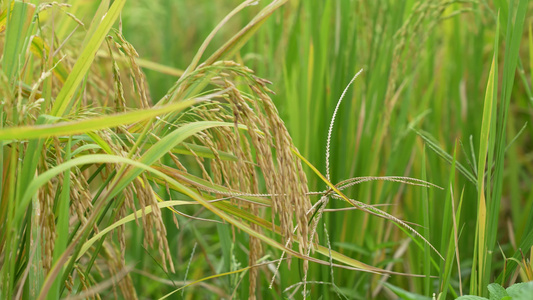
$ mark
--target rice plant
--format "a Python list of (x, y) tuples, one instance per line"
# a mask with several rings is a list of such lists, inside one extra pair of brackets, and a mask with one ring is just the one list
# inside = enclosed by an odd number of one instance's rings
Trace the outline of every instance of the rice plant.
[(1, 81), (0, 173), (0, 299), (154, 299), (195, 298), (232, 299), (332, 298), (353, 299), (449, 299), (468, 294), (488, 297), (493, 288), (531, 280), (530, 250), (533, 246), (529, 158), (531, 95), (533, 60), (530, 1), (343, 1), (223, 1), (217, 2), (124, 0), (47, 2), (1, 1), (0, 21)]

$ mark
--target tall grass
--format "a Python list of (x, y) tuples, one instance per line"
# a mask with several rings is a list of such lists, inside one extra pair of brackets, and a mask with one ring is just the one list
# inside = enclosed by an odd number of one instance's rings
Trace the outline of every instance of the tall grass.
[[(528, 280), (527, 262), (518, 264), (533, 246), (530, 142), (531, 132), (533, 44), (531, 36), (532, 6), (528, 1), (278, 1), (255, 3), (251, 1), (127, 1), (71, 1), (70, 5), (3, 1), (0, 22), (2, 59), (0, 76), (1, 88), (0, 168), (2, 172), (0, 219), (1, 298), (55, 298), (71, 296), (113, 298), (303, 298), (393, 299), (397, 297), (450, 299), (463, 294), (488, 295), (487, 285), (493, 281), (505, 285)], [(361, 69), (365, 70), (347, 87), (352, 77)]]
[[(529, 229), (531, 191), (526, 187), (528, 168), (525, 158), (530, 126), (526, 112), (531, 110), (529, 71), (522, 68), (528, 49), (522, 31), (532, 10), (526, 1), (499, 1), (494, 3), (459, 1), (379, 1), (368, 3), (361, 1), (325, 1), (316, 5), (300, 0), (297, 5), (287, 6), (284, 21), (271, 21), (272, 29), (266, 29), (262, 41), (272, 36), (274, 31), (286, 33), (274, 49), (260, 53), (284, 53), (279, 64), (263, 64), (270, 78), (280, 78), (285, 82), (276, 100), (298, 147), (314, 165), (325, 167), (325, 139), (329, 122), (339, 96), (351, 76), (360, 68), (365, 68), (362, 80), (357, 82), (341, 107), (333, 136), (331, 166), (333, 183), (353, 176), (401, 175), (422, 178), (444, 187), (446, 191), (435, 189), (425, 190), (388, 183), (368, 183), (355, 187), (351, 195), (368, 204), (391, 204), (391, 213), (424, 226), (423, 234), (448, 259), (443, 263), (425, 247), (413, 244), (391, 223), (356, 212), (337, 212), (325, 217), (324, 225), (335, 249), (366, 262), (418, 274), (433, 275), (441, 278), (388, 277), (386, 281), (404, 289), (428, 296), (445, 291), (454, 296), (464, 293), (487, 295), (486, 286), (493, 281), (512, 283), (501, 278), (505, 263), (507, 279), (513, 272), (516, 263), (501, 257), (500, 246), (506, 255), (521, 259), (518, 249), (530, 249)], [(388, 291), (381, 288), (380, 277), (337, 270), (333, 275), (319, 266), (312, 277), (318, 282), (333, 282), (350, 298), (386, 297)], [(336, 296), (329, 285), (317, 285), (313, 288), (326, 298)], [(508, 70), (488, 77), (493, 55), (496, 64)], [(492, 118), (488, 122), (481, 112), (492, 101)], [(477, 213), (483, 206), (480, 197), (485, 197), (486, 218)], [(321, 189), (324, 183), (310, 177), (315, 189)], [(258, 52), (262, 44), (258, 42), (246, 49)], [(486, 167), (480, 165), (486, 161), (480, 149), (489, 151)], [(516, 136), (512, 149), (519, 152), (505, 152), (506, 148)], [(476, 235), (476, 228), (486, 227), (483, 237)], [(343, 203), (331, 202), (331, 208), (343, 207)], [(515, 160), (513, 169), (503, 163)], [(283, 67), (283, 74), (269, 66)], [(454, 260), (455, 253), (459, 253), (459, 266)], [(449, 270), (449, 279), (443, 276), (443, 270)], [(424, 145), (427, 158), (423, 161)], [(526, 80), (514, 80), (515, 75)]]

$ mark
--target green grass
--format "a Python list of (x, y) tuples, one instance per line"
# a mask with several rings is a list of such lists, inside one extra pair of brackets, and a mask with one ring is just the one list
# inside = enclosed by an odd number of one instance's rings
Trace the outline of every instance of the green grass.
[[(71, 6), (3, 1), (0, 8), (0, 119), (0, 182), (0, 298), (51, 299), (99, 294), (103, 299), (218, 298), (301, 299), (351, 299), (454, 299), (462, 295), (489, 296), (489, 283), (508, 285), (533, 280), (530, 261), (533, 244), (532, 140), (533, 84), (533, 4), (526, 0), (496, 1), (393, 1), (301, 0), (279, 1), (208, 1), (133, 0), (127, 1), (70, 1)], [(350, 81), (362, 68), (363, 72), (348, 86)]]

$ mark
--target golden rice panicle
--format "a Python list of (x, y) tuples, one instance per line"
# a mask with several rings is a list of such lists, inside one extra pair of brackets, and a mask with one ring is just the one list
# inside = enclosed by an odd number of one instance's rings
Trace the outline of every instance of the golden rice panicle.
[[(86, 291), (86, 290), (90, 289), (90, 279), (85, 276), (85, 272), (79, 268), (80, 267), (75, 266), (78, 276), (78, 279), (81, 284), (82, 288), (82, 290)], [(94, 298), (95, 297), (91, 298), (94, 299)]]
[[(307, 181), (300, 162), (292, 152), (293, 145), (292, 140), (272, 101), (269, 96), (256, 86), (250, 86), (254, 92), (259, 96), (258, 101), (261, 101), (274, 136), (275, 142), (276, 155), (280, 177), (284, 179), (283, 192), (286, 198), (284, 207), (290, 211), (291, 215), (291, 221), (293, 214), (296, 218), (298, 227), (297, 233), (297, 237), (299, 241), (299, 250), (302, 254), (308, 245), (308, 221), (307, 212), (311, 207), (310, 200), (308, 196), (308, 192)], [(259, 85), (263, 82), (258, 82)]]
[[(126, 229), (125, 224), (121, 224), (123, 225), (117, 227), (116, 230), (120, 248), (119, 255), (122, 261), (125, 262), (126, 242)], [(124, 204), (118, 208), (118, 211), (116, 217), (119, 220), (125, 217), (127, 213), (127, 206)]]
[[(142, 209), (142, 215), (143, 227), (145, 235), (145, 241), (150, 247), (154, 248), (154, 242), (157, 241), (159, 254), (161, 255), (163, 269), (168, 272), (167, 263), (170, 267), (170, 271), (175, 272), (174, 266), (166, 236), (167, 235), (166, 228), (163, 222), (161, 212), (154, 192), (145, 176), (144, 175), (134, 181), (135, 189), (139, 203)], [(145, 209), (148, 205), (152, 208), (152, 214), (145, 214)], [(155, 237), (153, 232), (155, 229)]]
[[(244, 98), (230, 81), (226, 79), (225, 84), (233, 93), (233, 97), (228, 97), (233, 108), (234, 120), (234, 144), (233, 151), (238, 157), (237, 161), (230, 164), (234, 167), (228, 172), (239, 175), (235, 178), (239, 178), (238, 189), (243, 192), (254, 193), (259, 193), (255, 171), (253, 165), (245, 162), (252, 161), (251, 146), (246, 138), (242, 138), (237, 127), (239, 119), (242, 119), (244, 123), (248, 125), (256, 139), (259, 137), (255, 134), (255, 128), (250, 126), (262, 121), (257, 119), (255, 114), (246, 109), (247, 104)], [(260, 240), (251, 236), (249, 242), (249, 265), (256, 265), (262, 254), (262, 248)], [(250, 299), (255, 299), (255, 294), (259, 272), (257, 268), (250, 269), (249, 290)], [(251, 213), (255, 215), (259, 215), (259, 209), (256, 205), (249, 203), (244, 203), (243, 206), (246, 206)], [(261, 231), (261, 227), (255, 224), (251, 224), (251, 228), (259, 232)], [(271, 157), (271, 153), (266, 152), (263, 148), (258, 151), (260, 156), (265, 153)], [(273, 170), (273, 168), (267, 168), (267, 170)], [(241, 114), (238, 110), (242, 110)]]
[[(232, 151), (239, 159), (236, 166), (240, 174), (247, 169), (241, 156), (243, 144), (237, 125), (242, 124), (248, 127), (247, 134), (250, 139), (245, 139), (255, 150), (255, 160), (264, 179), (266, 188), (272, 199), (272, 220), (274, 225), (279, 220), (283, 240), (291, 248), (293, 232), (297, 224), (296, 237), (299, 244), (299, 251), (303, 253), (308, 246), (309, 242), (308, 218), (306, 213), (311, 206), (308, 196), (307, 180), (301, 164), (292, 151), (294, 147), (291, 138), (272, 101), (268, 95), (270, 91), (267, 87), (268, 81), (254, 76), (251, 70), (232, 62), (220, 62), (215, 65), (225, 65), (228, 69), (223, 73), (219, 73), (214, 82), (221, 85), (221, 89), (227, 91), (226, 99), (230, 106), (235, 124), (233, 136), (236, 140), (237, 147)], [(244, 93), (241, 88), (243, 79), (245, 84), (249, 87), (252, 93)], [(253, 180), (254, 185), (256, 181), (256, 174), (252, 172), (253, 176), (244, 176)], [(238, 189), (242, 191), (247, 188), (240, 185)], [(243, 151), (249, 155), (253, 151)]]
[(74, 169), (70, 174), (71, 185), (75, 188), (71, 188), (70, 194), (71, 208), (77, 216), (79, 220), (82, 225), (86, 224), (87, 220), (86, 216), (88, 216), (91, 212), (93, 207), (92, 204), (92, 199), (86, 177), (79, 169)]
[(106, 40), (107, 44), (112, 65), (113, 74), (113, 78), (115, 89), (115, 110), (118, 112), (125, 111), (126, 107), (126, 101), (124, 95), (124, 91), (121, 79), (119, 67), (114, 57), (114, 56), (110, 40), (113, 38), (109, 35)]
[[(249, 245), (250, 250), (249, 257), (249, 265), (252, 266), (258, 263), (259, 259), (261, 258), (262, 252), (262, 246), (260, 240), (251, 236), (250, 238)], [(250, 299), (256, 299), (255, 294), (258, 280), (259, 268), (254, 267), (249, 270), (250, 274), (249, 281), (250, 281), (249, 290)], [(251, 212), (255, 215), (259, 213), (259, 209), (252, 204)], [(260, 226), (253, 224), (250, 226), (255, 230), (260, 230)]]
[[(106, 277), (115, 278), (118, 282), (118, 286), (122, 295), (124, 299), (138, 299), (136, 291), (134, 287), (133, 282), (129, 274), (121, 275), (126, 269), (126, 267), (123, 259), (121, 258), (120, 249), (115, 246), (114, 243), (108, 242), (104, 243), (103, 252), (104, 260), (110, 274)], [(118, 299), (118, 297), (116, 289), (116, 285), (113, 285), (113, 291), (115, 295), (115, 299)], [(114, 279), (107, 279), (112, 280)]]
[[(128, 67), (127, 69), (129, 73), (131, 80), (132, 95), (137, 95), (138, 101), (137, 105), (142, 108), (146, 108), (150, 107), (152, 101), (150, 97), (145, 76), (139, 65), (137, 63), (137, 59), (139, 55), (135, 49), (124, 37), (120, 32), (116, 31), (115, 30), (115, 34), (119, 40), (114, 43), (117, 49), (117, 55), (125, 55), (127, 59)], [(119, 49), (123, 51), (119, 51)]]
[(213, 154), (215, 158), (211, 160), (210, 159), (211, 175), (212, 179), (215, 184), (222, 185), (222, 178), (227, 178), (223, 164), (223, 161), (218, 153), (217, 148), (213, 140), (207, 133), (203, 139), (203, 143), (210, 149)]

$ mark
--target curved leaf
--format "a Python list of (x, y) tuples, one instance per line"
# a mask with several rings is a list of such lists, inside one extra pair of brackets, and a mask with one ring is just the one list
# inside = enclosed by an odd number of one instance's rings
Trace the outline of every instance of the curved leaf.
[(198, 102), (194, 100), (187, 100), (159, 108), (141, 109), (130, 112), (99, 117), (76, 121), (58, 123), (50, 125), (46, 125), (11, 127), (0, 130), (0, 140), (29, 139), (41, 138), (65, 135), (70, 135), (107, 128), (116, 127), (122, 125), (129, 124), (145, 120), (150, 119), (159, 115), (171, 112), (180, 111)]

